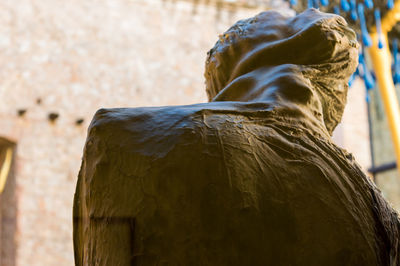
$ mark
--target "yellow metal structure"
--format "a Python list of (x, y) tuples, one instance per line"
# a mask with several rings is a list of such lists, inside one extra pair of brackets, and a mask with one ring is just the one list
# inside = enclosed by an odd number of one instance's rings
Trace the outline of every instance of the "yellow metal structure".
[[(381, 26), (383, 34), (384, 35), (386, 36), (387, 32), (389, 32), (398, 21), (400, 21), (400, 1), (396, 0), (398, 1), (395, 1), (394, 7), (386, 13), (385, 17), (383, 17), (381, 24)], [(376, 29), (373, 29), (374, 32), (376, 32)]]
[(0, 168), (0, 194), (3, 192), (6, 182), (9, 172), (11, 168), (13, 153), (13, 149), (12, 147), (8, 147), (6, 150), (5, 158)]
[(387, 36), (387, 32), (391, 30), (394, 25), (400, 20), (400, 1), (396, 1), (394, 8), (388, 12), (382, 20), (382, 32), (381, 36), (384, 46), (381, 50), (378, 47), (378, 34), (375, 28), (370, 35), (373, 41), (372, 46), (368, 49), (376, 76), (385, 111), (387, 116), (397, 160), (397, 168), (400, 172), (400, 109), (393, 81), (391, 67), (391, 54), (389, 48)]

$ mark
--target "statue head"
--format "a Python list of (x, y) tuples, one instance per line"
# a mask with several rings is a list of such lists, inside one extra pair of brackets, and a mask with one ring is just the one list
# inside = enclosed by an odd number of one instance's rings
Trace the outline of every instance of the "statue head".
[[(286, 90), (290, 92), (293, 101), (302, 96), (299, 90), (305, 86), (318, 96), (322, 109), (323, 121), (330, 134), (340, 121), (345, 106), (348, 86), (348, 80), (358, 64), (358, 46), (355, 33), (348, 27), (346, 22), (342, 17), (332, 14), (322, 13), (315, 9), (310, 9), (294, 17), (287, 17), (272, 11), (263, 12), (252, 18), (238, 21), (222, 35), (213, 48), (209, 51), (205, 69), (206, 87), (209, 100), (218, 100), (218, 96), (229, 84), (248, 73), (263, 69), (276, 69), (274, 76), (275, 83), (269, 83), (277, 87), (287, 85)], [(284, 79), (278, 77), (281, 71), (287, 71)], [(238, 99), (223, 99), (234, 101)], [(280, 68), (283, 64), (286, 68)], [(268, 91), (268, 86), (264, 89)]]

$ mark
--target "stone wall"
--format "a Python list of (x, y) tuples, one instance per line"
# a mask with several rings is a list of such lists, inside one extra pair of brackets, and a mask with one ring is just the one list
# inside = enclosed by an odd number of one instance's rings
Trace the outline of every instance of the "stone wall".
[[(2, 63), (0, 74), (0, 135), (17, 143), (14, 169), (3, 197), (3, 208), (8, 214), (14, 235), (7, 243), (15, 243), (14, 252), (2, 252), (1, 265), (7, 266), (12, 265), (73, 265), (72, 228), (72, 201), (88, 124), (95, 111), (102, 107), (123, 107), (188, 104), (207, 101), (204, 89), (203, 69), (207, 50), (212, 47), (218, 36), (238, 19), (254, 15), (260, 11), (252, 9), (240, 9), (235, 12), (222, 9), (218, 15), (215, 7), (199, 4), (194, 13), (193, 4), (186, 1), (136, 0), (83, 0), (44, 0), (40, 1), (28, 0), (13, 1), (3, 0), (0, 4), (0, 59)], [(356, 142), (361, 144), (360, 157), (366, 155), (365, 125), (360, 124), (361, 136), (349, 141), (348, 126), (342, 125), (338, 140), (357, 155), (358, 146), (350, 146)], [(48, 117), (52, 113), (59, 117), (51, 122)], [(362, 111), (364, 107), (358, 105), (352, 108)], [(80, 125), (75, 122), (80, 119), (85, 120)], [(368, 159), (363, 159), (363, 165), (368, 164)]]

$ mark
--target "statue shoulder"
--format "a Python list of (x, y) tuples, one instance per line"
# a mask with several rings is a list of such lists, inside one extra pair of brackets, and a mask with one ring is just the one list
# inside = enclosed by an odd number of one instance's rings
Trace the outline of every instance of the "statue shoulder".
[(190, 127), (192, 127), (195, 122), (193, 118), (196, 116), (196, 112), (200, 111), (200, 108), (188, 108), (191, 106), (168, 106), (166, 107), (149, 107), (127, 108), (119, 108), (101, 109), (96, 112), (92, 121), (89, 127), (89, 134), (92, 132), (107, 132), (114, 135), (122, 132), (150, 134), (161, 134), (167, 136), (177, 131)]
[(203, 133), (213, 127), (212, 123), (205, 124), (203, 117), (206, 117), (208, 121), (212, 121), (212, 112), (204, 110), (201, 105), (187, 106), (149, 107), (129, 108), (123, 108), (101, 109), (97, 111), (89, 127), (87, 142), (94, 140), (101, 141), (110, 148), (117, 146), (133, 150), (139, 150), (149, 152), (162, 152), (162, 150), (169, 150), (175, 145), (184, 143), (188, 145), (193, 142), (200, 141)]
[(171, 133), (192, 128), (201, 127), (205, 126), (209, 128), (216, 126), (230, 117), (234, 117), (238, 115), (242, 112), (246, 112), (247, 117), (249, 112), (253, 112), (252, 108), (243, 109), (243, 107), (237, 103), (223, 102), (217, 103), (208, 103), (177, 106), (153, 107), (123, 108), (100, 109), (96, 112), (89, 128), (89, 134), (93, 131), (104, 131), (111, 132), (115, 135), (121, 130), (131, 132), (138, 132), (156, 134), (162, 134), (165, 136), (171, 135)]
[(242, 139), (243, 124), (254, 124), (252, 128), (257, 126), (253, 121), (266, 116), (270, 109), (268, 105), (263, 103), (219, 102), (211, 102), (191, 105), (155, 107), (121, 108), (101, 109), (97, 111), (89, 127), (87, 142), (95, 141), (99, 144), (103, 144), (110, 148), (115, 147), (134, 152), (136, 151), (147, 155), (162, 154), (182, 145), (196, 149), (201, 147), (197, 144), (208, 145), (220, 141), (227, 143), (233, 143)]

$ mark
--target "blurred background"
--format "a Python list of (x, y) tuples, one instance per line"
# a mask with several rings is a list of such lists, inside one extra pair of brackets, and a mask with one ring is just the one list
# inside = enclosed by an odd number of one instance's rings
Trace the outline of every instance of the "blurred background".
[[(0, 227), (0, 265), (8, 266), (21, 265), (73, 265), (72, 226), (72, 202), (88, 125), (95, 111), (102, 107), (121, 107), (177, 105), (207, 102), (203, 74), (206, 54), (223, 32), (237, 20), (253, 16), (264, 10), (273, 9), (286, 14), (294, 14), (293, 4), (279, 0), (107, 0), (18, 0), (0, 0)], [(400, 209), (400, 185), (392, 141), (379, 91), (375, 86), (366, 90), (365, 79), (355, 76), (349, 91), (348, 102), (342, 122), (335, 131), (334, 139), (337, 144), (353, 154), (363, 169), (375, 182), (395, 208)]]

